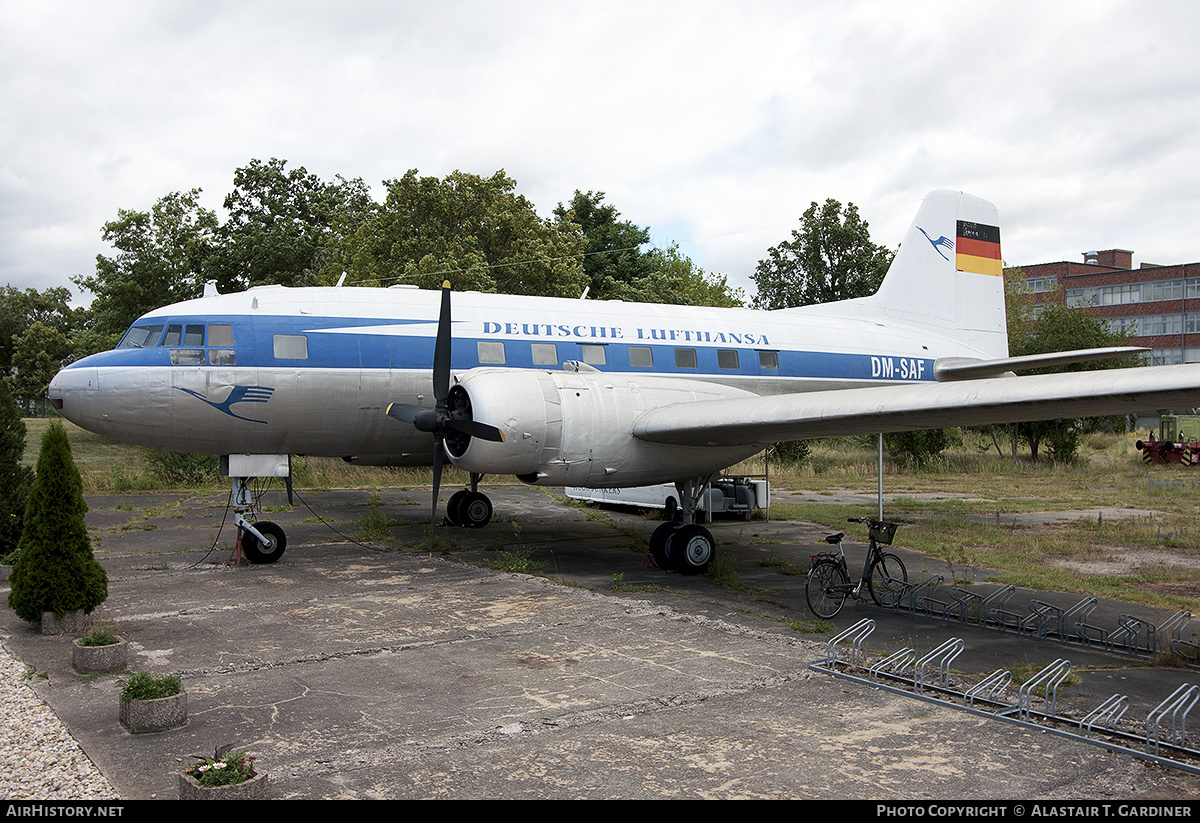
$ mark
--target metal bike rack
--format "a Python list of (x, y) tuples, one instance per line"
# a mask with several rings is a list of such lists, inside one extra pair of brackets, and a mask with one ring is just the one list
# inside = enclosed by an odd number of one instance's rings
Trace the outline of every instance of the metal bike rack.
[[(826, 657), (810, 664), (811, 669), (836, 677), (989, 718), (996, 719), (1158, 763), (1200, 775), (1200, 750), (1187, 746), (1186, 722), (1190, 712), (1200, 701), (1200, 686), (1184, 684), (1148, 714), (1142, 734), (1138, 724), (1122, 723), (1130, 702), (1127, 695), (1115, 694), (1077, 720), (1057, 714), (1057, 691), (1073, 671), (1069, 661), (1060, 659), (1042, 669), (1020, 687), (1015, 705), (1004, 700), (1013, 680), (1011, 671), (997, 670), (970, 687), (960, 690), (951, 685), (950, 664), (964, 651), (965, 641), (953, 637), (922, 657), (910, 647), (890, 654), (864, 670), (866, 657), (865, 642), (874, 629), (874, 621), (863, 619), (828, 643)], [(837, 657), (838, 647), (848, 649), (850, 660), (844, 662)]]
[(852, 662), (857, 666), (862, 659), (862, 645), (865, 640), (873, 631), (875, 627), (875, 620), (865, 618), (831, 638), (827, 645), (826, 658), (830, 665), (834, 665), (837, 661), (836, 649), (838, 645), (847, 641), (850, 645)]
[(1069, 645), (1097, 647), (1141, 657), (1153, 657), (1161, 652), (1174, 653), (1189, 667), (1200, 668), (1200, 643), (1194, 635), (1189, 639), (1183, 636), (1193, 618), (1190, 612), (1178, 611), (1158, 625), (1130, 614), (1121, 614), (1115, 627), (1109, 629), (1091, 622), (1100, 601), (1094, 596), (1085, 597), (1069, 607), (1059, 606), (1037, 599), (1030, 600), (1024, 614), (1009, 606), (1017, 592), (1013, 585), (1000, 586), (986, 595), (955, 587), (942, 594), (943, 576), (937, 575), (920, 582), (908, 584), (895, 610), (932, 617), (944, 621), (976, 625), (992, 631), (1008, 632)]

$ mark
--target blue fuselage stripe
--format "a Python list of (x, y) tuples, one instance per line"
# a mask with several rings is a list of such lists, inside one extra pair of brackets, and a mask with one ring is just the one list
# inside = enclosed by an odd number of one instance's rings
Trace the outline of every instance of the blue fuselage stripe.
[[(594, 363), (602, 372), (647, 373), (705, 377), (788, 377), (864, 381), (933, 381), (933, 359), (882, 355), (820, 351), (791, 351), (771, 345), (710, 344), (691, 341), (662, 342), (591, 339), (578, 342), (563, 338), (531, 339), (527, 336), (498, 334), (459, 336), (456, 331), (452, 349), (453, 369), (462, 370), (483, 366), (522, 368), (555, 368), (567, 359)], [(397, 321), (393, 318), (354, 318), (306, 316), (185, 315), (154, 319), (155, 325), (228, 324), (233, 332), (234, 367), (349, 369), (431, 369), (434, 349), (433, 324), (426, 321)], [(213, 363), (211, 351), (229, 347), (213, 346), (199, 347), (154, 345), (113, 350), (94, 355), (73, 366), (172, 367), (171, 349), (205, 348), (204, 364)], [(303, 335), (307, 341), (306, 359), (276, 357), (275, 335)], [(504, 362), (480, 361), (481, 343), (504, 343)], [(534, 363), (533, 345), (554, 344), (554, 363)], [(631, 366), (631, 349), (651, 350), (651, 365)], [(681, 349), (694, 351), (696, 367), (677, 365), (676, 352)], [(425, 327), (417, 334), (378, 331), (383, 326), (396, 330), (418, 322)], [(773, 352), (779, 368), (763, 368), (759, 352)], [(719, 363), (718, 351), (737, 352), (737, 368), (730, 368), (729, 354)], [(604, 363), (596, 363), (593, 355), (597, 346), (604, 347)], [(643, 350), (633, 362), (645, 363)]]

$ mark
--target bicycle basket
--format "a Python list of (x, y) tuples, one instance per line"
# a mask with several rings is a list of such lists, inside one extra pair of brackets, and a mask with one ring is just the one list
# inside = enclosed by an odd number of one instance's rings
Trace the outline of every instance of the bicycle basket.
[(878, 544), (889, 545), (892, 543), (898, 524), (889, 522), (871, 522), (868, 531), (870, 537), (874, 539)]

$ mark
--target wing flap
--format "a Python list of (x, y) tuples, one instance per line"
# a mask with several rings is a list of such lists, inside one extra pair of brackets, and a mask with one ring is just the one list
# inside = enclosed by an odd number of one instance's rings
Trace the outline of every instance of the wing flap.
[(1179, 365), (916, 384), (673, 404), (648, 411), (635, 421), (633, 435), (645, 441), (676, 445), (739, 446), (834, 436), (1126, 413), (1167, 408), (1192, 408), (1200, 405), (1200, 364)]

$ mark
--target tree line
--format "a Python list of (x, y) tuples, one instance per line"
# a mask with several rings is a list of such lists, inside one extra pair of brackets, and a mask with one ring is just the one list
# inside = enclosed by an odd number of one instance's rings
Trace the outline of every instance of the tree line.
[[(43, 397), (50, 379), (64, 363), (114, 346), (131, 323), (146, 311), (201, 295), (208, 281), (224, 293), (267, 284), (387, 286), (402, 283), (435, 289), (448, 278), (458, 290), (730, 307), (748, 304), (761, 309), (776, 309), (864, 296), (877, 290), (895, 253), (871, 241), (869, 227), (853, 203), (812, 202), (787, 240), (769, 248), (751, 276), (757, 292), (750, 301), (722, 275), (701, 270), (676, 245), (653, 249), (649, 229), (624, 219), (602, 191), (579, 191), (542, 218), (503, 169), (488, 177), (456, 171), (442, 178), (419, 175), (415, 169), (383, 182), (384, 198), (378, 203), (361, 178), (326, 180), (274, 157), (270, 161), (252, 160), (233, 174), (233, 187), (223, 200), (224, 219), (200, 204), (200, 189), (165, 194), (146, 211), (120, 209), (102, 228), (102, 238), (114, 251), (97, 255), (94, 271), (71, 278), (76, 287), (94, 296), (89, 309), (71, 308), (68, 288), (18, 290), (9, 285), (0, 287), (0, 374), (22, 406)], [(1009, 297), (1010, 348), (1013, 354), (1119, 344), (1121, 340), (1084, 312), (1051, 305), (1035, 323), (1029, 299), (1013, 287)], [(1035, 457), (1042, 442), (1055, 444), (1062, 434), (1030, 428), (1027, 437)], [(911, 448), (914, 452), (938, 450), (936, 442)]]

